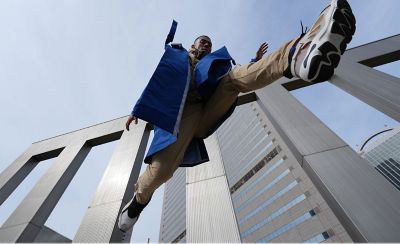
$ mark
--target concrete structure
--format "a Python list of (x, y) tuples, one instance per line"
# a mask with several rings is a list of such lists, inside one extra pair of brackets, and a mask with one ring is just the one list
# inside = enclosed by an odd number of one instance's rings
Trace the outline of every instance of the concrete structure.
[[(298, 229), (302, 240), (318, 241), (322, 238), (343, 235), (337, 240), (351, 240), (359, 242), (398, 242), (400, 238), (398, 227), (400, 223), (399, 192), (355, 152), (292, 96), (288, 91), (311, 84), (298, 80), (282, 80), (239, 99), (239, 105), (251, 101), (258, 102), (254, 107), (268, 127), (266, 136), (263, 127), (256, 132), (260, 160), (257, 154), (247, 159), (244, 151), (236, 156), (248, 161), (244, 169), (238, 170), (226, 164), (229, 150), (228, 145), (221, 144), (223, 134), (215, 134), (206, 140), (211, 161), (186, 171), (186, 226), (176, 230), (180, 234), (172, 239), (176, 241), (199, 242), (235, 242), (250, 240), (263, 242), (291, 240), (290, 230), (304, 226), (302, 230)], [(130, 131), (124, 131), (125, 117), (35, 143), (30, 147), (0, 174), (0, 203), (4, 202), (16, 188), (40, 161), (55, 158), (52, 165), (17, 208), (0, 228), (0, 242), (25, 242), (66, 240), (61, 236), (43, 225), (92, 147), (115, 140), (119, 141), (92, 201), (73, 241), (80, 242), (118, 242), (130, 239), (131, 232), (123, 235), (116, 226), (119, 211), (132, 197), (132, 188), (138, 177), (151, 127), (142, 121)], [(400, 35), (382, 40), (352, 49), (347, 51), (331, 82), (391, 117), (400, 121), (400, 79), (372, 69), (372, 67), (400, 59)], [(239, 195), (247, 189), (244, 185), (256, 181), (254, 175), (264, 173), (279, 161), (280, 156), (284, 167), (277, 167), (276, 177), (282, 177), (282, 183), (275, 182), (277, 189), (270, 188), (271, 192), (288, 186), (287, 193), (299, 186), (303, 191), (296, 190), (283, 201), (288, 201), (285, 206), (293, 214), (275, 225), (276, 229), (262, 230), (243, 237), (246, 229), (272, 219), (266, 216), (252, 220), (251, 211), (266, 204), (268, 199), (232, 200), (231, 196)], [(237, 144), (228, 132), (224, 143), (232, 142), (231, 146)], [(274, 207), (268, 211), (285, 211)], [(321, 222), (323, 228), (314, 229)], [(243, 142), (243, 148), (250, 144)], [(314, 216), (320, 219), (314, 223)], [(177, 194), (184, 191), (175, 189)]]
[[(397, 189), (400, 191), (400, 127), (389, 130), (382, 131), (387, 133), (382, 137), (378, 138), (377, 140), (369, 144), (366, 144), (366, 147), (362, 148), (360, 155), (368, 161), (372, 167), (373, 167), (393, 185)], [(376, 135), (381, 133), (377, 133)]]
[(60, 234), (54, 232), (44, 225), (45, 222), (92, 147), (112, 141), (119, 140), (116, 148), (90, 205), (73, 240), (75, 242), (120, 242), (124, 240), (130, 240), (130, 232), (126, 237), (117, 227), (116, 223), (120, 209), (134, 196), (132, 190), (139, 174), (151, 127), (141, 122), (129, 131), (124, 130), (124, 126), (127, 116), (107, 122), (62, 135), (34, 143), (6, 169), (0, 174), (0, 203), (4, 202), (13, 191), (24, 179), (40, 161), (55, 158), (54, 162), (12, 214), (0, 228), (0, 242), (26, 242), (65, 241)]

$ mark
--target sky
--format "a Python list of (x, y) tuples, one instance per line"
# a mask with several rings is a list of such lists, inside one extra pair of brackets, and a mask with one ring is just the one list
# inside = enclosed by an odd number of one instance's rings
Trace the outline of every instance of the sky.
[[(244, 64), (254, 57), (258, 46), (264, 41), (269, 43), (269, 52), (275, 50), (282, 44), (300, 34), (300, 20), (309, 27), (329, 1), (303, 0), (219, 0), (188, 1), (178, 0), (169, 1), (119, 0), (110, 1), (100, 0), (47, 0), (1, 0), (0, 6), (0, 109), (2, 113), (0, 123), (0, 173), (34, 142), (129, 114), (132, 108), (152, 74), (163, 52), (164, 41), (173, 19), (179, 22), (174, 42), (179, 42), (188, 48), (197, 36), (206, 34), (212, 38), (215, 49), (225, 45), (238, 64)], [(385, 126), (392, 127), (398, 123), (332, 85), (326, 82), (291, 92), (292, 94), (342, 138), (355, 150), (365, 139)], [(46, 223), (51, 228), (72, 239), (115, 147), (115, 142), (94, 148), (87, 158)], [(398, 14), (400, 0), (349, 0), (357, 19), (357, 32), (348, 47), (353, 47), (400, 33)], [(158, 241), (163, 189), (159, 189), (135, 226), (131, 242)], [(4, 222), (53, 161), (49, 160), (40, 164), (0, 208), (0, 225)], [(400, 66), (398, 62), (376, 68), (400, 78)]]

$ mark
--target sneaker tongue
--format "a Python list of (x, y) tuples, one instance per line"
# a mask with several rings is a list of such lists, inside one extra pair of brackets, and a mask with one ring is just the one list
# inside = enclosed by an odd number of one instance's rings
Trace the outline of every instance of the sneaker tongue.
[(312, 39), (313, 38), (324, 23), (324, 19), (325, 17), (324, 15), (326, 11), (329, 8), (326, 8), (320, 15), (317, 20), (316, 20), (314, 24), (309, 31), (308, 35), (308, 39)]
[(302, 61), (305, 59), (306, 55), (308, 52), (310, 45), (311, 42), (309, 42), (305, 44), (301, 47), (301, 50), (300, 50), (295, 58), (296, 62), (294, 63), (295, 67), (294, 67), (296, 75), (297, 73), (298, 75), (300, 71), (300, 67), (303, 63)]
[(316, 34), (321, 27), (323, 23), (323, 16), (320, 16), (319, 18), (314, 25), (313, 25), (308, 34), (308, 39), (312, 39)]

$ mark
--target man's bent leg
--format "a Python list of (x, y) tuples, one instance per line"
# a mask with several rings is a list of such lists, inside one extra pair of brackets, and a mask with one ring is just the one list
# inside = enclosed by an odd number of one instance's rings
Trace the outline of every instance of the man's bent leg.
[(152, 163), (148, 166), (146, 170), (139, 178), (135, 188), (136, 194), (129, 203), (125, 205), (120, 214), (118, 222), (118, 226), (121, 231), (125, 232), (131, 229), (137, 221), (142, 211), (147, 205), (150, 200), (152, 195), (157, 188), (171, 177), (181, 162), (187, 147), (193, 137), (194, 132), (198, 124), (200, 116), (202, 112), (202, 104), (200, 103), (195, 104), (191, 103), (186, 103), (183, 112), (178, 140), (163, 150), (155, 154), (152, 159)]
[(187, 147), (192, 139), (195, 131), (200, 119), (202, 111), (202, 103), (197, 103), (193, 104), (187, 103), (185, 106), (181, 122), (179, 135), (177, 141), (166, 148), (157, 153), (152, 157), (152, 161), (143, 174), (140, 176), (136, 185), (136, 197), (138, 202), (142, 204), (148, 203), (155, 190), (173, 176), (173, 174), (180, 165)]

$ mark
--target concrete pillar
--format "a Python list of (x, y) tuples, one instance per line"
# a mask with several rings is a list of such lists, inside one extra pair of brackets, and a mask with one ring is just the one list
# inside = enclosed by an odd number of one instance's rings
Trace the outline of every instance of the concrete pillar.
[[(138, 125), (132, 126), (131, 131), (124, 131), (126, 117), (117, 119), (58, 136), (34, 143), (0, 175), (0, 199), (3, 203), (15, 189), (40, 161), (56, 157), (48, 170), (36, 184), (17, 208), (0, 228), (0, 242), (32, 242), (47, 228), (44, 224), (86, 157), (92, 147), (102, 144), (121, 139), (117, 146), (102, 180), (99, 185), (94, 198), (75, 237), (75, 241), (86, 242), (122, 242), (125, 236), (117, 227), (118, 211), (132, 198), (134, 186), (139, 174), (151, 128), (141, 120)], [(127, 234), (124, 239), (130, 239), (130, 233)], [(44, 240), (47, 236), (41, 236), (40, 240)]]
[(53, 158), (59, 155), (64, 148), (61, 148), (43, 153), (38, 155), (33, 156), (34, 154), (34, 146), (29, 148), (12, 163), (0, 174), (0, 205), (6, 200), (19, 185), (29, 174), (37, 165), (41, 161)]
[(123, 239), (129, 242), (131, 235), (131, 231), (128, 235), (124, 235), (118, 228), (117, 223), (120, 211), (130, 200), (134, 194), (134, 186), (139, 175), (150, 132), (146, 127), (146, 123), (142, 121), (137, 125), (132, 126), (130, 131), (125, 130), (120, 139), (99, 185), (92, 201), (83, 219), (73, 242), (119, 242)]
[(66, 147), (51, 166), (17, 208), (6, 221), (0, 229), (0, 242), (33, 242), (36, 237), (39, 233), (48, 217), (51, 213), (60, 198), (87, 155), (91, 148), (85, 145), (85, 141), (80, 143)]

